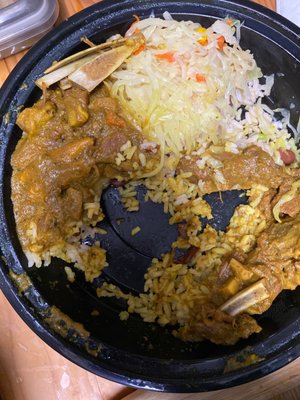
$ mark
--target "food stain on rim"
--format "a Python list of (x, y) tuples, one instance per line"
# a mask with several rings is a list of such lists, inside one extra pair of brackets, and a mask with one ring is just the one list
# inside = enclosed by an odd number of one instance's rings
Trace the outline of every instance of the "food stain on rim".
[(224, 374), (239, 370), (251, 365), (258, 363), (266, 359), (264, 358), (266, 357), (262, 357), (259, 355), (254, 353), (252, 348), (250, 347), (252, 346), (247, 346), (247, 347), (233, 356), (228, 358), (225, 365), (224, 370)]
[[(84, 328), (83, 324), (74, 321), (57, 307), (48, 305), (37, 293), (29, 276), (24, 273), (17, 274), (10, 270), (10, 277), (15, 286), (17, 287), (19, 297), (24, 296), (35, 308), (45, 324), (54, 332), (63, 338), (77, 344), (90, 355), (96, 358), (98, 357), (101, 350), (101, 344), (97, 343), (90, 337), (90, 333)], [(37, 298), (40, 302), (39, 306), (37, 303)]]

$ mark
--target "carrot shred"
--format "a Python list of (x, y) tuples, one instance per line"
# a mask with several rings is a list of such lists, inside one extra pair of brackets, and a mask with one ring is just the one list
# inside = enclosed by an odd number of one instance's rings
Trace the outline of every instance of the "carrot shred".
[[(133, 15), (133, 16), (135, 19), (136, 20), (132, 23), (130, 28), (137, 24), (139, 21), (140, 23), (140, 19), (137, 15)], [(137, 26), (134, 32), (135, 33), (139, 33), (140, 31), (140, 30)]]
[(196, 77), (196, 81), (199, 82), (206, 82), (206, 80), (205, 76), (199, 73), (197, 73), (195, 77)]
[(145, 44), (142, 44), (137, 50), (133, 52), (133, 55), (137, 55), (142, 52), (145, 48)]
[(226, 24), (230, 26), (234, 25), (233, 24), (233, 19), (232, 18), (228, 18), (226, 21)]
[(167, 52), (165, 53), (155, 54), (155, 57), (159, 59), (164, 60), (170, 63), (174, 62), (175, 60), (174, 55), (175, 54), (171, 52)]
[(115, 126), (121, 128), (125, 128), (126, 126), (125, 122), (122, 118), (110, 111), (109, 110), (106, 114), (106, 120), (107, 124), (111, 126)]
[(220, 36), (217, 40), (218, 48), (221, 50), (223, 50), (224, 46), (226, 46), (225, 40), (224, 36)]

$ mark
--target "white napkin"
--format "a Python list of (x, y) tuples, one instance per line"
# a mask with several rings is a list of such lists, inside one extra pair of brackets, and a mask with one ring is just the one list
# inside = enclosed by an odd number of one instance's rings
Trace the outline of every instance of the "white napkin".
[(277, 12), (293, 22), (297, 25), (300, 26), (300, 0), (277, 0)]

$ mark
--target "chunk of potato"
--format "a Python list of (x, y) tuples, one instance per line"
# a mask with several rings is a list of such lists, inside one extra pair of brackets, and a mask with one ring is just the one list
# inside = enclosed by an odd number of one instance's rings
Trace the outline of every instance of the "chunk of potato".
[(52, 119), (56, 111), (56, 105), (50, 101), (47, 101), (44, 105), (43, 101), (39, 101), (41, 102), (36, 103), (33, 107), (27, 108), (20, 113), (17, 119), (17, 123), (20, 128), (29, 135), (32, 136), (36, 134), (48, 121)]

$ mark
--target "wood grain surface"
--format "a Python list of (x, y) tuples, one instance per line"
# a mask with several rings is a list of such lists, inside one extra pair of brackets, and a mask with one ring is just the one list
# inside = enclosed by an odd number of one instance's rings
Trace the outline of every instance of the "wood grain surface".
[[(122, 398), (126, 400), (177, 400), (181, 399), (192, 400), (242, 400), (246, 399), (265, 400), (300, 400), (300, 392), (299, 380), (300, 374), (300, 359), (272, 374), (254, 382), (230, 389), (206, 393), (190, 394), (163, 394), (130, 389), (91, 374), (70, 362), (49, 347), (36, 335), (32, 332), (11, 307), (0, 291), (0, 400), (117, 400)], [(59, 0), (60, 12), (58, 23), (84, 8), (96, 3), (96, 0)], [(0, 86), (4, 81), (9, 73), (26, 52), (23, 52), (0, 61)], [(275, 0), (256, 0), (261, 4), (275, 10)]]
[(64, 358), (42, 341), (37, 335), (33, 333), (12, 308), (1, 292), (0, 300), (0, 400), (102, 400), (120, 399), (133, 390), (109, 381), (87, 372)]
[(190, 394), (163, 394), (140, 390), (138, 390), (126, 396), (123, 400), (251, 400), (285, 400), (300, 399), (299, 379), (300, 371), (300, 358), (288, 366), (287, 366), (265, 377), (250, 383), (224, 390), (213, 391), (204, 393)]

